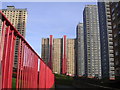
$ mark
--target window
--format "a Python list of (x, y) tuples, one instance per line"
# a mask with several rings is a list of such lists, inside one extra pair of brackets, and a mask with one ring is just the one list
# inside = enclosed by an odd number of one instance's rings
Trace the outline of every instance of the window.
[(117, 36), (116, 32), (114, 35), (114, 38), (118, 37)]
[(114, 30), (116, 28), (116, 24), (114, 24), (113, 27)]
[(117, 33), (120, 34), (120, 31)]
[(117, 52), (116, 50), (115, 55), (118, 56), (118, 51)]
[(118, 44), (119, 43), (115, 42), (115, 46), (118, 46)]
[(116, 9), (118, 7), (118, 3), (116, 3), (115, 7), (116, 5)]
[(116, 9), (112, 8), (112, 12), (114, 12), (114, 10)]
[(115, 20), (115, 16), (111, 19)]
[(115, 13), (113, 13), (112, 16), (113, 18), (115, 15)]

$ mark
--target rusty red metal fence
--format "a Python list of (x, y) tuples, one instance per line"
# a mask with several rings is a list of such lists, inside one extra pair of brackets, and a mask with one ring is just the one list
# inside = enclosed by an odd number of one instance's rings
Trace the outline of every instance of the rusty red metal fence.
[[(2, 28), (1, 28), (2, 33), (0, 37), (0, 67), (2, 68), (0, 72), (0, 85), (0, 89), (5, 88), (12, 88), (12, 79), (13, 67), (14, 57), (15, 41), (17, 37), (19, 38), (18, 55), (18, 64), (17, 73), (16, 84), (16, 88), (52, 88), (54, 84), (54, 75), (51, 70), (44, 62), (39, 56), (32, 48), (23, 37), (13, 26), (9, 21), (2, 13), (0, 10), (0, 18), (2, 25), (1, 24)], [(41, 61), (40, 62), (40, 63), (37, 62)]]

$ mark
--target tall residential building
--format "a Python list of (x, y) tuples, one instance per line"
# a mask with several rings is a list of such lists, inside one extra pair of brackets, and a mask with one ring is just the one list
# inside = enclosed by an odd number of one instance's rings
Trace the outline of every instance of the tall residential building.
[(61, 39), (54, 39), (53, 44), (53, 50), (52, 55), (54, 55), (52, 58), (52, 63), (53, 71), (56, 72), (60, 73), (61, 65)]
[(86, 5), (83, 13), (84, 25), (84, 41), (85, 57), (85, 75), (90, 78), (96, 77), (100, 79), (101, 77), (101, 60), (100, 45), (100, 39), (99, 26), (98, 11), (98, 7), (95, 5)]
[(115, 75), (114, 62), (114, 56), (113, 45), (113, 41), (112, 28), (111, 19), (110, 10), (110, 6), (109, 2), (98, 2), (98, 6), (99, 20), (100, 33), (101, 47), (101, 58), (102, 74), (102, 78), (111, 79), (115, 79)]
[(47, 65), (48, 61), (49, 63), (49, 45), (50, 47), (49, 42), (49, 38), (42, 38), (42, 50), (41, 57)]
[[(7, 6), (7, 9), (2, 9), (2, 11), (4, 14), (13, 25), (20, 33), (24, 38), (25, 36), (26, 28), (27, 14), (27, 9), (18, 9), (13, 6)], [(14, 68), (17, 68), (17, 64), (18, 60), (17, 62), (18, 58), (17, 60), (18, 56), (18, 50), (19, 38), (17, 38), (16, 41), (15, 55), (14, 60)]]
[(62, 59), (62, 55), (61, 57), (62, 53), (61, 51), (62, 45), (62, 39), (60, 38), (55, 39), (57, 38), (54, 39), (52, 35), (51, 34), (50, 37), (51, 38), (42, 38), (42, 56), (41, 57), (45, 62), (52, 70), (54, 73), (62, 74), (61, 73), (62, 69), (61, 71), (62, 67), (61, 65), (62, 61), (61, 62)]
[(84, 36), (83, 23), (80, 23), (78, 24), (76, 30), (77, 28), (76, 33), (77, 37), (76, 38), (76, 65), (77, 67), (76, 66), (77, 72), (78, 77), (79, 76), (83, 76), (85, 74), (85, 70), (84, 57)]
[(110, 4), (111, 11), (112, 21), (112, 27), (113, 33), (112, 31), (113, 36), (113, 40), (114, 52), (115, 66), (115, 76), (118, 81), (120, 79), (120, 0), (119, 1), (119, 2), (114, 2)]
[(75, 72), (75, 67), (76, 69), (75, 64), (75, 39), (67, 39), (67, 75), (74, 76)]
[(50, 34), (50, 38), (42, 38), (42, 56), (41, 56), (44, 61), (51, 67), (49, 68), (52, 68), (53, 73), (63, 74), (74, 75), (75, 73), (75, 39), (67, 39), (67, 37), (65, 36), (62, 38), (53, 38), (52, 34), (51, 36)]

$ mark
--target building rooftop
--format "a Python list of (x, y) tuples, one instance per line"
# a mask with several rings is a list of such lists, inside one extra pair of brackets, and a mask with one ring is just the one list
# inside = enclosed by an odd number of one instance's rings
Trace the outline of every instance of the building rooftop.
[(26, 12), (27, 8), (22, 9), (18, 8), (15, 8), (15, 6), (7, 6), (7, 9), (1, 9), (4, 10), (25, 10)]

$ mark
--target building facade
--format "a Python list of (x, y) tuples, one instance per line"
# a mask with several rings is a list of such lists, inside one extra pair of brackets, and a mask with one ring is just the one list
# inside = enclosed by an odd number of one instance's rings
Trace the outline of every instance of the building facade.
[(100, 79), (101, 77), (101, 60), (100, 45), (100, 39), (99, 26), (98, 11), (98, 7), (95, 5), (86, 5), (83, 13), (84, 31), (84, 44), (85, 54), (84, 52), (85, 56), (85, 75), (90, 78), (91, 78), (95, 77)]
[(61, 74), (62, 69), (61, 71), (62, 68), (61, 63), (62, 63), (61, 59), (62, 61), (62, 55), (61, 57), (62, 53), (61, 51), (62, 45), (61, 41), (62, 43), (62, 39), (60, 38), (55, 39), (57, 38), (54, 39), (52, 35), (50, 35), (50, 37), (51, 38), (42, 38), (42, 53), (41, 57), (50, 68), (52, 69), (53, 73)]
[(49, 59), (49, 38), (42, 38), (42, 49), (41, 58), (45, 61), (43, 62), (48, 63)]
[(52, 68), (53, 72), (58, 73), (62, 73), (60, 72), (61, 66), (61, 39), (54, 39), (53, 44), (53, 48), (52, 57), (51, 61), (52, 59), (52, 64), (53, 70)]
[[(18, 9), (13, 6), (7, 6), (7, 9), (2, 9), (2, 11), (4, 14), (13, 25), (20, 33), (23, 37), (25, 37), (26, 29), (27, 14), (27, 9)], [(14, 68), (17, 68), (17, 64), (18, 60), (17, 62), (18, 58), (18, 51), (19, 37), (18, 39), (17, 37), (16, 42), (15, 56), (14, 59)]]
[(53, 38), (52, 34), (51, 36), (50, 34), (50, 38), (42, 38), (42, 56), (41, 54), (42, 59), (47, 63), (45, 64), (49, 64), (47, 65), (51, 67), (49, 68), (52, 68), (53, 73), (62, 74), (64, 74), (74, 76), (75, 72), (75, 64), (74, 66), (75, 62), (75, 39), (67, 39), (66, 35), (65, 37), (64, 35), (63, 38)]
[(67, 39), (67, 75), (74, 76), (75, 74), (75, 67), (76, 69), (75, 64), (75, 39)]
[(116, 2), (110, 3), (111, 12), (112, 22), (112, 29), (113, 33), (112, 31), (113, 36), (113, 40), (114, 52), (115, 66), (115, 76), (118, 81), (120, 79), (120, 0), (119, 1), (119, 2)]
[(76, 36), (77, 34), (76, 39), (76, 64), (77, 68), (76, 66), (77, 72), (78, 77), (79, 76), (83, 76), (85, 73), (85, 69), (84, 56), (84, 36), (83, 23), (79, 23), (77, 26), (76, 31)]
[(102, 74), (102, 78), (111, 79), (115, 79), (115, 75), (114, 62), (114, 56), (113, 45), (113, 41), (112, 28), (111, 19), (110, 10), (110, 6), (109, 2), (98, 2), (98, 6), (99, 20), (100, 33), (101, 47), (101, 58)]

